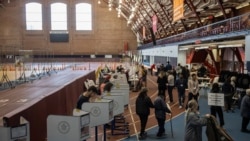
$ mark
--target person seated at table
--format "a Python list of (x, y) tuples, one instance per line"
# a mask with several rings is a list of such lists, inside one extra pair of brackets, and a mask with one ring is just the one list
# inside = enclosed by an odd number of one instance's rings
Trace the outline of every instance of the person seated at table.
[(204, 65), (203, 63), (200, 68), (198, 70), (198, 75), (199, 77), (203, 77), (207, 75), (207, 69)]

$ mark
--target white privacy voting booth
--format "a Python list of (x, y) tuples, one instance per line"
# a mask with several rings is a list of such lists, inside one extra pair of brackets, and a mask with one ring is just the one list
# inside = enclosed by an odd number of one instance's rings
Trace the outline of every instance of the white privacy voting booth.
[(129, 103), (129, 93), (127, 89), (114, 89), (112, 88), (110, 92), (111, 95), (122, 95), (124, 98), (123, 97), (124, 101), (124, 106), (128, 105)]
[(86, 111), (90, 113), (90, 127), (92, 127), (105, 124), (113, 120), (113, 100), (107, 99), (100, 99), (93, 102), (86, 102), (82, 104), (82, 110)]
[(124, 111), (124, 96), (122, 95), (111, 95), (111, 93), (106, 92), (103, 94), (103, 98), (105, 99), (109, 99), (113, 100), (113, 115), (115, 116), (123, 113)]
[(76, 116), (69, 116), (53, 115), (49, 115), (47, 119), (47, 131), (48, 141), (81, 141), (85, 140), (90, 137), (89, 122), (90, 124), (90, 116), (88, 112), (86, 112), (82, 111), (81, 113)]
[[(30, 141), (30, 129), (29, 122), (25, 120), (25, 119), (21, 117), (20, 120), (20, 125), (13, 127), (0, 127), (0, 141)], [(23, 120), (25, 121), (22, 121)]]

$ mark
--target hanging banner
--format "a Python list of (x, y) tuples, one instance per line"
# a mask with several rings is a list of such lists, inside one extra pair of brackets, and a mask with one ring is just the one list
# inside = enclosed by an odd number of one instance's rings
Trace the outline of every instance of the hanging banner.
[(157, 32), (157, 24), (158, 20), (156, 15), (153, 15), (152, 20), (152, 26), (154, 34)]
[(128, 50), (128, 42), (124, 42), (124, 52), (127, 52)]
[(173, 3), (174, 1), (173, 6), (173, 22), (174, 22), (184, 17), (184, 0), (174, 0)]

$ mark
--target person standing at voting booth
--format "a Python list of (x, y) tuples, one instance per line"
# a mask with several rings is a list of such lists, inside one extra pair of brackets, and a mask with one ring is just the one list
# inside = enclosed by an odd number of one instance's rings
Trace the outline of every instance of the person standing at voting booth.
[[(224, 122), (224, 118), (222, 108), (221, 106), (216, 106), (213, 105), (211, 106), (210, 107), (211, 116), (212, 114), (215, 118), (217, 113), (218, 114), (220, 123), (220, 126), (223, 127), (225, 123)], [(211, 93), (220, 93), (220, 88), (218, 83), (213, 83), (211, 91)]]
[(243, 98), (241, 104), (241, 113), (242, 119), (241, 132), (250, 133), (250, 132), (249, 128), (248, 130), (247, 127), (250, 121), (250, 89), (248, 89), (246, 90), (246, 94)]
[(170, 109), (168, 108), (166, 103), (165, 101), (165, 97), (163, 95), (159, 94), (158, 95), (154, 101), (155, 111), (155, 116), (157, 120), (159, 129), (158, 130), (157, 135), (155, 136), (160, 137), (162, 137), (165, 132), (165, 127), (166, 113), (171, 113)]
[(190, 100), (188, 103), (188, 108), (185, 117), (185, 132), (184, 141), (202, 141), (202, 127), (207, 125), (207, 120), (210, 115), (208, 113), (206, 116), (202, 117), (199, 116), (198, 108), (198, 104), (196, 100)]
[(80, 95), (79, 99), (78, 99), (76, 108), (79, 110), (81, 110), (82, 106), (83, 103), (88, 102), (94, 102), (97, 97), (98, 91), (96, 87), (94, 86), (90, 86), (87, 91)]
[(154, 108), (154, 106), (151, 100), (148, 96), (147, 94), (148, 90), (147, 88), (142, 88), (142, 89), (139, 94), (136, 100), (136, 114), (139, 116), (141, 124), (141, 128), (140, 132), (139, 139), (145, 139), (147, 134), (146, 135), (145, 129), (148, 119), (148, 117), (150, 113), (150, 108)]
[[(194, 72), (191, 76), (191, 78), (188, 82), (188, 102), (193, 99), (196, 100), (197, 104), (198, 103), (199, 91), (199, 83), (197, 77), (197, 76)], [(188, 107), (188, 105), (186, 105), (186, 110)], [(198, 108), (199, 110), (199, 107)]]

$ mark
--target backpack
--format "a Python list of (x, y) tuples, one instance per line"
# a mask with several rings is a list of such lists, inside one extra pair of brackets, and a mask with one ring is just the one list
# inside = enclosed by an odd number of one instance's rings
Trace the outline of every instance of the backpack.
[(212, 115), (207, 119), (207, 122), (206, 133), (208, 140), (209, 141), (234, 141), (226, 131), (226, 130), (221, 127), (220, 126), (218, 123), (216, 118)]

